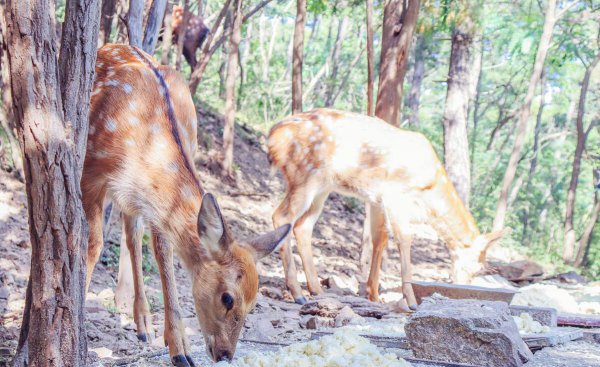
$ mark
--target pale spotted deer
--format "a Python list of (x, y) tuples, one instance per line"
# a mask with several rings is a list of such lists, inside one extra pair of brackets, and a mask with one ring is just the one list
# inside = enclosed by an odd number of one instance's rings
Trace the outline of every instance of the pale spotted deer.
[[(453, 276), (456, 282), (467, 281), (482, 268), (487, 248), (502, 236), (503, 231), (481, 235), (473, 218), (459, 198), (430, 142), (420, 133), (402, 130), (373, 117), (330, 109), (317, 109), (288, 117), (272, 127), (268, 139), (268, 155), (273, 165), (281, 170), (287, 185), (285, 197), (272, 216), (274, 224), (292, 223), (298, 250), (306, 275), (309, 291), (314, 294), (322, 291), (312, 257), (311, 238), (314, 225), (320, 215), (328, 195), (333, 191), (363, 199), (370, 206), (373, 253), (367, 288), (368, 297), (375, 302), (379, 299), (379, 274), (383, 252), (387, 245), (388, 233), (392, 233), (400, 252), (403, 295), (412, 309), (417, 307), (410, 282), (412, 276), (410, 258), (412, 236), (405, 230), (413, 222), (426, 222), (432, 225), (446, 241), (454, 266)], [(296, 267), (287, 240), (280, 250), (282, 258), (287, 286), (298, 303), (306, 302), (297, 279)]]
[(285, 225), (267, 234), (248, 241), (236, 241), (231, 234), (214, 197), (202, 188), (193, 165), (193, 154), (196, 149), (196, 114), (187, 84), (180, 75), (168, 68), (159, 65), (138, 48), (122, 45), (106, 45), (98, 51), (95, 80), (91, 100), (89, 136), (81, 184), (83, 203), (90, 230), (87, 264), (87, 288), (102, 248), (103, 201), (108, 198), (122, 210), (134, 274), (134, 315), (140, 340), (153, 333), (142, 278), (141, 238), (144, 220), (150, 226), (153, 249), (160, 273), (164, 297), (165, 323), (164, 337), (173, 363), (179, 366), (193, 365), (181, 318), (172, 257), (173, 251), (179, 256), (192, 278), (192, 292), (199, 323), (206, 343), (208, 353), (215, 361), (231, 359), (246, 315), (254, 306), (258, 288), (258, 278), (255, 262), (275, 249), (289, 233), (291, 226)]
[(197, 64), (196, 51), (201, 48), (209, 32), (210, 32), (208, 28), (205, 24), (202, 16), (197, 16), (191, 15), (184, 33), (182, 29), (184, 10), (182, 6), (174, 6), (172, 14), (172, 27), (173, 43), (177, 44), (179, 36), (183, 33), (184, 35), (183, 48), (183, 54), (186, 60), (193, 70)]

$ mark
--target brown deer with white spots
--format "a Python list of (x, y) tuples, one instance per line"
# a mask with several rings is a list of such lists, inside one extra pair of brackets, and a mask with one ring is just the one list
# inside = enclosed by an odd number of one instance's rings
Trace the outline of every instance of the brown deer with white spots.
[(203, 43), (210, 31), (204, 22), (202, 16), (190, 16), (185, 32), (182, 31), (183, 25), (183, 17), (184, 9), (180, 6), (174, 6), (172, 14), (172, 27), (173, 43), (177, 45), (178, 39), (183, 32), (184, 34), (183, 49), (183, 54), (186, 60), (193, 70), (197, 63), (196, 54), (197, 50), (201, 49)]
[(258, 278), (255, 262), (275, 249), (290, 232), (290, 225), (284, 225), (269, 233), (248, 241), (236, 241), (231, 234), (214, 197), (202, 188), (193, 165), (193, 154), (197, 148), (196, 135), (197, 124), (194, 106), (186, 82), (173, 70), (159, 65), (140, 49), (128, 46), (108, 44), (98, 51), (95, 80), (91, 100), (89, 137), (81, 184), (83, 203), (90, 229), (87, 263), (87, 287), (102, 249), (103, 201), (108, 198), (122, 210), (134, 276), (134, 316), (139, 339), (146, 340), (154, 334), (143, 284), (141, 242), (144, 221), (149, 224), (153, 249), (160, 273), (164, 297), (165, 323), (164, 337), (173, 363), (178, 366), (193, 365), (181, 318), (173, 265), (173, 251), (179, 256), (192, 278), (192, 292), (199, 323), (206, 343), (208, 353), (215, 361), (231, 360), (246, 315), (254, 306), (258, 288)]
[[(312, 257), (311, 238), (313, 229), (329, 194), (333, 191), (363, 199), (370, 207), (373, 254), (367, 288), (368, 299), (376, 302), (379, 298), (379, 274), (383, 252), (387, 246), (388, 234), (392, 234), (400, 252), (403, 296), (412, 310), (417, 306), (410, 281), (412, 276), (410, 257), (412, 238), (406, 227), (415, 222), (426, 222), (433, 226), (446, 242), (453, 261), (453, 277), (456, 282), (467, 282), (484, 267), (486, 249), (503, 235), (503, 231), (481, 235), (473, 218), (459, 198), (431, 144), (422, 134), (399, 129), (377, 118), (330, 109), (318, 109), (288, 117), (272, 127), (268, 140), (269, 158), (273, 165), (282, 171), (287, 187), (285, 198), (273, 214), (273, 224), (291, 223), (306, 276), (309, 291), (315, 295), (322, 291)], [(280, 249), (282, 257), (287, 286), (298, 304), (306, 302), (297, 279), (297, 272), (288, 241)]]

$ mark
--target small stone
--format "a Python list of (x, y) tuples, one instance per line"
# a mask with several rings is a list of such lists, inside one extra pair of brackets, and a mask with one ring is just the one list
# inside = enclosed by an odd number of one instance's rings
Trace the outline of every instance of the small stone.
[(301, 319), (300, 322), (301, 327), (311, 330), (317, 330), (321, 328), (330, 328), (334, 326), (334, 319), (326, 317), (316, 316), (312, 316), (308, 315)]
[(351, 307), (345, 306), (340, 310), (339, 314), (335, 317), (334, 322), (334, 327), (340, 327), (345, 326), (351, 323), (357, 323), (359, 324), (364, 322), (364, 318), (358, 315), (353, 311)]
[(2, 286), (4, 287), (0, 287), (0, 299), (5, 300), (6, 300), (9, 298), (11, 291), (10, 293), (10, 288), (6, 286)]
[(325, 298), (308, 302), (300, 308), (300, 315), (311, 315), (324, 317), (335, 318), (339, 313), (339, 311), (345, 306), (341, 302), (335, 299), (331, 298)]

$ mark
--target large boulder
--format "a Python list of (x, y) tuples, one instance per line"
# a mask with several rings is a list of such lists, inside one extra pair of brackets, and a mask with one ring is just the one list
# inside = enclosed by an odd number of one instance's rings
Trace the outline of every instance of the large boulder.
[(521, 337), (514, 321), (510, 314), (508, 304), (504, 302), (493, 301), (436, 299), (422, 303), (416, 313), (412, 315), (405, 327), (406, 334), (411, 348), (415, 357), (432, 360), (469, 364), (493, 367), (506, 367), (521, 366), (533, 356)]

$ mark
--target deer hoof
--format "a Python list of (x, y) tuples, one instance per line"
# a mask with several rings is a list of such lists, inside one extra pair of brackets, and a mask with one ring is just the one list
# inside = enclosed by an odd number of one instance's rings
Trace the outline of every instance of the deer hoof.
[(307, 303), (307, 299), (303, 296), (302, 296), (295, 298), (295, 302), (298, 304), (303, 305)]
[(177, 367), (191, 367), (186, 356), (182, 355), (177, 355), (171, 358), (171, 360), (173, 365)]
[(137, 337), (139, 341), (146, 343), (148, 342), (148, 335), (145, 333), (139, 333), (141, 334), (137, 334)]
[(417, 304), (410, 304), (409, 307), (410, 310), (415, 311), (417, 310)]
[(192, 358), (188, 355), (185, 355), (185, 359), (186, 358), (188, 362), (191, 367), (195, 367), (195, 363), (194, 363)]

